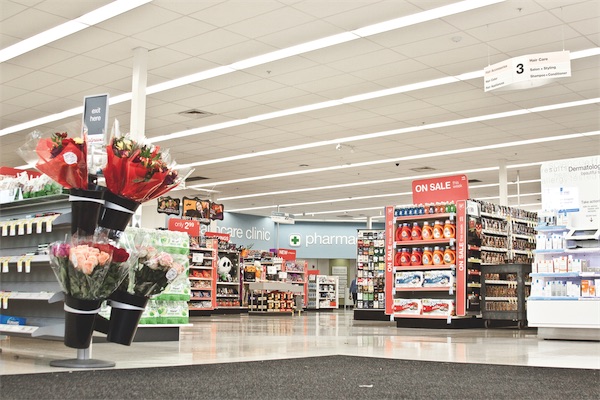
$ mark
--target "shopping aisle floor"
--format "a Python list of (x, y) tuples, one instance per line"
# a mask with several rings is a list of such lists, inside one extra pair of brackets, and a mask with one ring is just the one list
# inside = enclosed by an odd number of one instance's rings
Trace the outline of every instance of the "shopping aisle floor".
[[(520, 330), (513, 328), (485, 329), (398, 329), (393, 323), (372, 321), (354, 321), (351, 309), (327, 313), (303, 312), (301, 316), (223, 315), (190, 318), (194, 326), (182, 328), (180, 342), (133, 343), (130, 347), (109, 343), (94, 343), (91, 357), (116, 362), (116, 368), (129, 368), (233, 362), (330, 355), (343, 355), (436, 361), (600, 369), (600, 342), (539, 340), (534, 329)], [(66, 347), (60, 341), (53, 341), (11, 337), (0, 341), (0, 375), (9, 374), (56, 372), (67, 369), (48, 366), (51, 360), (76, 357), (77, 351)], [(344, 366), (339, 366), (342, 373)]]

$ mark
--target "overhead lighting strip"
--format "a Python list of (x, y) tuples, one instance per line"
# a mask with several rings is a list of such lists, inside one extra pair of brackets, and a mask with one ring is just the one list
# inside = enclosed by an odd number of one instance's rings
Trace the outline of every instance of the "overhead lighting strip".
[[(319, 39), (236, 62), (231, 64), (200, 72), (147, 87), (146, 94), (153, 94), (245, 69), (324, 48), (384, 32), (393, 30), (480, 8), (506, 1), (506, 0), (466, 0), (460, 2), (369, 26)], [(41, 125), (40, 120), (44, 123), (53, 122), (64, 118), (81, 114), (80, 107), (9, 127), (0, 130), (0, 136)], [(121, 3), (130, 5), (131, 9), (151, 1), (152, 0), (118, 0), (113, 3)], [(95, 20), (100, 23), (99, 18), (85, 14), (80, 22), (89, 23)], [(117, 104), (131, 99), (131, 93), (127, 93), (118, 103), (110, 103)], [(47, 31), (35, 36), (50, 38), (54, 37)], [(43, 44), (47, 44), (58, 39), (55, 38)], [(100, 10), (111, 5), (111, 4), (94, 11)], [(34, 47), (24, 52), (35, 49)], [(71, 34), (78, 31), (74, 30)]]
[(409, 156), (370, 161), (358, 163), (332, 166), (307, 170), (302, 170), (258, 176), (221, 181), (190, 186), (191, 188), (200, 187), (212, 187), (238, 183), (263, 180), (317, 173), (328, 171), (362, 167), (382, 164), (399, 162), (420, 159), (442, 157), (452, 155), (491, 150), (510, 147), (536, 144), (555, 141), (559, 141), (599, 135), (600, 131), (590, 131), (592, 132), (579, 133), (530, 139), (480, 146), (470, 147), (459, 149), (448, 150), (431, 153), (426, 153), (416, 154)]
[(63, 38), (131, 10), (152, 1), (153, 0), (117, 0), (74, 19), (23, 40), (0, 50), (0, 62), (4, 62), (38, 48)]

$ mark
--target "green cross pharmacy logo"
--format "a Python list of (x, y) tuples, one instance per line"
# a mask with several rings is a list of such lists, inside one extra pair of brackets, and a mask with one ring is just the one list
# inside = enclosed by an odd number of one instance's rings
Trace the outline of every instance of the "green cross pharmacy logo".
[(293, 233), (295, 234), (290, 234), (289, 241), (289, 245), (292, 247), (300, 247), (301, 245), (301, 238), (300, 234), (297, 234)]

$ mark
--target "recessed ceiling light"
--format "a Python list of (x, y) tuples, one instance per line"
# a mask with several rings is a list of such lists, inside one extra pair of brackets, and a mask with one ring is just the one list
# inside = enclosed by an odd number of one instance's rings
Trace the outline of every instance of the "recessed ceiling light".
[(196, 109), (192, 109), (181, 112), (177, 114), (179, 115), (196, 119), (203, 118), (214, 115), (214, 114), (209, 112)]
[(310, 165), (306, 164), (300, 164), (299, 167), (307, 167)]
[(435, 168), (424, 166), (426, 167), (422, 167), (412, 168), (409, 170), (420, 173), (425, 172), (429, 172), (437, 170)]

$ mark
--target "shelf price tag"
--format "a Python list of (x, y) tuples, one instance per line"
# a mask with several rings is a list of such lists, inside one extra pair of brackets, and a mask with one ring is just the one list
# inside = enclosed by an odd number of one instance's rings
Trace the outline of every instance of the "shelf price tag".
[(23, 265), (24, 257), (20, 257), (17, 261), (17, 272), (21, 273), (23, 269)]
[(5, 257), (1, 259), (0, 259), (2, 263), (2, 273), (8, 273), (9, 271), (9, 261), (11, 257)]
[(17, 234), (20, 235), (24, 235), (25, 233), (25, 220), (19, 220), (18, 222), (17, 220), (18, 230)]
[(26, 273), (30, 273), (31, 271), (31, 262), (34, 257), (35, 256), (29, 256), (25, 261), (25, 271)]
[(30, 235), (31, 233), (32, 235), (34, 219), (28, 219), (26, 223), (26, 234)]
[(54, 219), (56, 219), (56, 216), (50, 216), (45, 219), (46, 225), (46, 232), (48, 233), (52, 232), (53, 224)]
[(7, 236), (8, 234), (8, 221), (4, 221), (3, 223), (2, 221), (2, 236)]
[(16, 221), (12, 221), (11, 223), (10, 221), (10, 229), (9, 236), (16, 236)]
[(6, 310), (7, 308), (8, 310), (8, 298), (10, 295), (10, 293), (3, 293), (2, 296), (2, 308)]
[(44, 219), (42, 218), (35, 218), (36, 226), (36, 232), (37, 234), (41, 234), (42, 232), (42, 226)]

